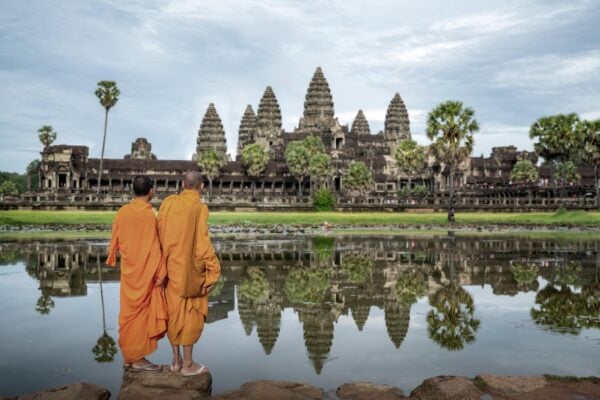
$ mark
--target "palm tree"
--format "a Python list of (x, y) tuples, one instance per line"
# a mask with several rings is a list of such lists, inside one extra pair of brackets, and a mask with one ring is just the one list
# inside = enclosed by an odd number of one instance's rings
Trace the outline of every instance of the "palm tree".
[(600, 211), (600, 183), (599, 179), (600, 159), (600, 120), (594, 121), (581, 121), (580, 128), (583, 133), (583, 143), (582, 158), (584, 162), (594, 167), (594, 185), (596, 193), (596, 206)]
[(101, 105), (105, 108), (105, 114), (104, 131), (98, 177), (98, 186), (97, 193), (100, 194), (102, 172), (106, 138), (108, 115), (109, 110), (117, 103), (120, 92), (114, 81), (100, 81), (96, 90), (95, 93), (99, 100)]
[(203, 172), (209, 180), (209, 193), (212, 197), (213, 179), (219, 175), (220, 169), (223, 164), (223, 160), (217, 153), (214, 149), (210, 149), (203, 152), (198, 155), (197, 165), (201, 168)]
[(99, 276), (99, 280), (101, 300), (102, 311), (103, 333), (98, 339), (96, 344), (93, 348), (92, 351), (95, 356), (95, 360), (98, 362), (112, 362), (117, 351), (116, 344), (113, 338), (108, 334), (106, 330), (105, 309), (103, 296), (102, 277), (102, 269), (100, 261), (100, 254), (98, 249), (97, 254), (97, 267)]
[(44, 149), (46, 149), (55, 141), (57, 137), (57, 133), (53, 130), (52, 126), (48, 125), (45, 125), (38, 129), (38, 137), (41, 143), (44, 145)]
[(408, 177), (408, 188), (410, 191), (411, 185), (411, 181), (412, 175), (421, 172), (426, 166), (426, 158), (423, 146), (418, 145), (416, 141), (409, 139), (401, 142), (397, 148), (395, 154), (396, 162), (400, 169), (407, 173)]
[(448, 222), (454, 222), (454, 177), (457, 167), (472, 153), (474, 142), (473, 134), (479, 130), (478, 122), (474, 118), (474, 110), (469, 107), (463, 107), (463, 102), (450, 100), (440, 104), (431, 111), (428, 116), (427, 127), (427, 135), (429, 139), (434, 141), (431, 146), (432, 151), (435, 156), (449, 167), (449, 183)]

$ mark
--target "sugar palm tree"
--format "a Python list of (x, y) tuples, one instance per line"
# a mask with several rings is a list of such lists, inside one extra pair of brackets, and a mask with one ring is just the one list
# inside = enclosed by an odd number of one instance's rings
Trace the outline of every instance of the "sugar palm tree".
[(251, 144), (244, 147), (242, 151), (242, 159), (247, 171), (247, 174), (253, 178), (252, 183), (252, 196), (254, 196), (256, 183), (257, 178), (264, 172), (269, 159), (268, 151), (264, 147), (259, 144)]
[(105, 108), (105, 117), (103, 138), (98, 177), (98, 186), (97, 193), (100, 194), (102, 171), (107, 129), (108, 115), (109, 110), (116, 105), (120, 92), (115, 82), (113, 81), (100, 81), (96, 90), (95, 93), (99, 100), (101, 105)]
[(100, 261), (100, 254), (97, 250), (97, 267), (99, 276), (99, 280), (101, 300), (102, 311), (103, 333), (98, 339), (96, 344), (93, 348), (92, 351), (95, 356), (95, 360), (98, 362), (112, 362), (117, 351), (115, 340), (107, 333), (106, 327), (105, 310), (103, 294), (102, 279), (102, 267)]
[(447, 165), (449, 169), (449, 181), (448, 222), (454, 222), (454, 212), (453, 208), (454, 198), (454, 176), (459, 165), (471, 154), (474, 144), (474, 133), (480, 129), (478, 123), (474, 118), (474, 110), (469, 107), (463, 107), (463, 102), (450, 100), (440, 104), (436, 107), (428, 114), (427, 127), (427, 136), (433, 142), (430, 148), (436, 157)]
[(48, 125), (45, 125), (38, 129), (38, 137), (41, 143), (44, 145), (44, 149), (46, 149), (55, 141), (57, 137), (57, 133), (53, 130), (52, 126)]

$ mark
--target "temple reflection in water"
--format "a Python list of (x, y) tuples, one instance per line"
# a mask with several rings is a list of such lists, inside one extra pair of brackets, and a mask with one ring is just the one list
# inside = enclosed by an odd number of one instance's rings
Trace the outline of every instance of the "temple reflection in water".
[[(535, 304), (530, 311), (531, 319), (541, 327), (558, 333), (576, 335), (586, 328), (600, 328), (600, 240), (563, 241), (556, 239), (484, 238), (442, 236), (434, 239), (319, 237), (310, 239), (272, 240), (216, 240), (215, 244), (222, 262), (223, 277), (211, 295), (209, 323), (224, 319), (237, 309), (243, 331), (250, 336), (254, 329), (266, 355), (276, 351), (283, 310), (293, 309), (302, 326), (307, 354), (316, 372), (321, 373), (333, 345), (335, 324), (341, 316), (351, 316), (358, 331), (362, 331), (374, 306), (383, 311), (388, 336), (396, 349), (401, 347), (410, 326), (411, 307), (419, 300), (426, 299), (430, 307), (426, 317), (429, 338), (448, 351), (460, 350), (475, 340), (481, 324), (477, 316), (477, 306), (465, 286), (490, 285), (495, 295), (513, 296), (521, 292), (536, 292)], [(105, 267), (106, 242), (79, 242), (0, 243), (0, 263), (24, 262), (29, 275), (39, 281), (40, 298), (34, 306), (40, 314), (49, 314), (54, 306), (53, 297), (86, 296), (88, 284), (119, 280), (119, 270)], [(105, 330), (94, 350), (98, 361), (111, 359), (116, 351)]]

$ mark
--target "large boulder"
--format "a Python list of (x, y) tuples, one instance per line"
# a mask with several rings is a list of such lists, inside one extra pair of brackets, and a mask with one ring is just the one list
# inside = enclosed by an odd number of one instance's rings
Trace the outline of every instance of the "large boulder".
[(324, 394), (323, 390), (304, 383), (281, 381), (253, 381), (243, 385), (237, 390), (224, 393), (214, 397), (212, 399), (225, 400), (317, 400), (321, 400)]
[(77, 383), (33, 393), (21, 395), (13, 399), (16, 400), (108, 400), (112, 394), (108, 390), (93, 384), (85, 383)]
[(402, 390), (396, 387), (374, 384), (370, 382), (356, 382), (354, 383), (344, 384), (337, 389), (336, 394), (339, 400), (369, 400), (373, 399), (384, 400), (396, 400), (409, 399), (404, 396)]
[(156, 399), (167, 400), (203, 400), (210, 399), (212, 387), (212, 376), (208, 373), (190, 377), (185, 377), (178, 373), (170, 371), (168, 366), (162, 366), (162, 371), (148, 371), (138, 372), (127, 370), (124, 373), (121, 387), (118, 399), (123, 400), (152, 400)]
[(475, 380), (480, 382), (479, 386), (484, 387), (486, 391), (490, 391), (497, 395), (508, 397), (514, 396), (518, 394), (525, 394), (530, 393), (549, 385), (549, 382), (543, 376), (503, 376), (488, 374), (477, 375)]
[(422, 400), (480, 400), (484, 393), (476, 387), (473, 380), (465, 377), (453, 376), (440, 376), (427, 379), (420, 385), (411, 392), (411, 398)]

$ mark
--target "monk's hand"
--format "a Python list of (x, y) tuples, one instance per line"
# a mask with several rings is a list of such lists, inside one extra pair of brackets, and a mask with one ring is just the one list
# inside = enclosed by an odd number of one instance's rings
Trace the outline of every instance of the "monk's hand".
[(214, 286), (214, 284), (210, 284), (212, 285), (202, 287), (201, 294), (203, 296), (204, 296), (208, 295), (213, 288)]
[(159, 287), (164, 285), (164, 278), (157, 278), (155, 281), (155, 286)]

